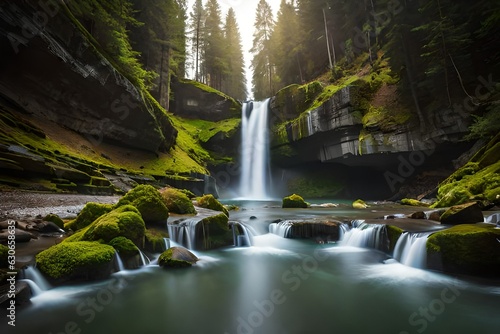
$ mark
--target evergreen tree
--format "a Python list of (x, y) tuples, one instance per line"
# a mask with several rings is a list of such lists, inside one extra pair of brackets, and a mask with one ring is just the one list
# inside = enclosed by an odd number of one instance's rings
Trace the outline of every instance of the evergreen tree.
[(204, 31), (204, 68), (207, 84), (216, 89), (220, 90), (222, 85), (222, 79), (227, 67), (223, 53), (224, 49), (224, 38), (221, 26), (221, 14), (219, 5), (217, 0), (208, 0), (205, 11), (206, 13), (206, 17)]
[(195, 81), (202, 81), (200, 65), (203, 61), (202, 57), (203, 51), (202, 53), (204, 42), (203, 43), (204, 33), (204, 22), (205, 18), (202, 0), (196, 0), (193, 6), (192, 11), (190, 15), (191, 18), (190, 23), (190, 30), (192, 50)]
[(255, 29), (252, 49), (250, 50), (254, 55), (252, 62), (253, 74), (253, 90), (255, 99), (262, 99), (270, 96), (275, 93), (275, 88), (273, 85), (274, 66), (272, 57), (271, 38), (275, 24), (271, 7), (265, 0), (260, 0), (257, 6), (256, 16), (254, 25)]
[(246, 89), (246, 84), (243, 53), (242, 50), (241, 39), (234, 10), (230, 8), (227, 14), (224, 30), (225, 44), (225, 51), (224, 53), (226, 58), (225, 62), (227, 65), (227, 70), (224, 77), (222, 91), (232, 97), (242, 100), (246, 99), (247, 94)]
[(302, 38), (298, 20), (294, 5), (294, 1), (288, 3), (284, 0), (282, 0), (280, 6), (275, 27), (272, 36), (274, 56), (276, 67), (276, 72), (281, 87), (286, 86), (293, 83), (302, 82), (303, 80), (300, 55), (301, 55), (301, 45)]

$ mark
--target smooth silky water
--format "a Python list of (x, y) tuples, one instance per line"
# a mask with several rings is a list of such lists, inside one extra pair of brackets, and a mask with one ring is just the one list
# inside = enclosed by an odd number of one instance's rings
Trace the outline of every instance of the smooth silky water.
[[(289, 211), (274, 207), (277, 202), (241, 202), (248, 209), (232, 212), (232, 219), (242, 220), (259, 234), (253, 238), (253, 247), (234, 247), (204, 252), (194, 252), (202, 259), (194, 267), (180, 270), (166, 270), (152, 264), (137, 270), (127, 270), (116, 273), (106, 281), (50, 289), (33, 298), (31, 304), (18, 312), (17, 333), (183, 333), (189, 334), (226, 333), (396, 333), (500, 333), (500, 283), (490, 281), (481, 283), (405, 266), (378, 251), (330, 244), (317, 244), (310, 240), (291, 240), (267, 233), (265, 229), (276, 218), (285, 218), (340, 216), (357, 216), (360, 212), (346, 208), (293, 210)], [(258, 219), (249, 219), (253, 214)]]

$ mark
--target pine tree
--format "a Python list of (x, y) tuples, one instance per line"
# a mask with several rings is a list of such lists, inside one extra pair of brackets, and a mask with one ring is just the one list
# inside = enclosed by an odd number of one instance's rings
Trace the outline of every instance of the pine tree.
[(271, 35), (272, 35), (275, 24), (271, 7), (265, 0), (260, 0), (257, 7), (256, 16), (254, 25), (255, 29), (252, 49), (250, 50), (254, 55), (252, 62), (253, 74), (253, 90), (255, 99), (262, 99), (270, 96), (275, 93), (275, 88), (273, 85), (274, 66), (272, 56)]
[(204, 40), (204, 68), (207, 84), (216, 89), (220, 89), (222, 85), (222, 78), (226, 70), (227, 66), (223, 52), (224, 50), (224, 38), (221, 26), (221, 14), (219, 5), (217, 0), (208, 0), (205, 11), (206, 13), (206, 17), (204, 31), (205, 35)]
[(193, 6), (192, 11), (190, 15), (190, 30), (192, 50), (194, 66), (194, 75), (196, 81), (202, 81), (201, 74), (200, 65), (203, 61), (202, 57), (203, 53), (202, 51), (204, 42), (203, 40), (204, 36), (204, 22), (205, 18), (202, 0), (196, 0)]
[(231, 7), (228, 11), (224, 28), (225, 50), (225, 62), (227, 65), (227, 70), (224, 77), (222, 91), (230, 96), (241, 100), (245, 99), (247, 95), (243, 53), (242, 50), (241, 39), (234, 10)]

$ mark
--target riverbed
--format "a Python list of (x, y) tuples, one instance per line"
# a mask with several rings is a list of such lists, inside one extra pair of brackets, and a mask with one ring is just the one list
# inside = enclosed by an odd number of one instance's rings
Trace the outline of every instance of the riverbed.
[(382, 217), (387, 214), (413, 210), (392, 204), (375, 205), (364, 211), (351, 209), (346, 205), (335, 208), (320, 208), (284, 210), (278, 207), (278, 202), (240, 202), (242, 209), (231, 213), (231, 219), (243, 221), (255, 234), (250, 247), (232, 247), (194, 253), (201, 259), (194, 267), (183, 270), (165, 270), (156, 265), (154, 259), (159, 254), (150, 254), (151, 263), (139, 269), (120, 271), (105, 281), (53, 288), (41, 293), (18, 312), (17, 331), (23, 333), (221, 333), (305, 334), (310, 333), (496, 333), (500, 332), (500, 280), (493, 279), (483, 280), (465, 277), (456, 277), (402, 265), (385, 254), (375, 250), (343, 246), (338, 243), (316, 243), (312, 240), (291, 240), (268, 233), (269, 224), (278, 219), (311, 219), (322, 217), (349, 219)]

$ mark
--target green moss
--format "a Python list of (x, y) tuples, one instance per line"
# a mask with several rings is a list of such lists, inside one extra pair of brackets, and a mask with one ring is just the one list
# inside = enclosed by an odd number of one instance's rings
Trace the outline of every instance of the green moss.
[(357, 199), (352, 203), (352, 207), (355, 209), (364, 209), (368, 207), (368, 205), (362, 200), (361, 199)]
[(152, 223), (156, 223), (165, 222), (168, 218), (168, 210), (159, 191), (151, 185), (140, 185), (127, 192), (118, 202), (115, 206), (115, 209), (125, 205), (131, 205), (137, 208), (145, 222)]
[(155, 253), (160, 253), (164, 251), (165, 249), (165, 243), (164, 238), (168, 238), (169, 236), (167, 232), (155, 230), (153, 229), (147, 229), (145, 233), (145, 249), (150, 252)]
[(291, 195), (283, 198), (282, 203), (282, 208), (308, 208), (308, 203), (306, 203), (302, 197), (296, 194)]
[(401, 200), (401, 204), (404, 205), (420, 207), (427, 207), (430, 205), (422, 202), (414, 199), (410, 199), (406, 198)]
[(169, 211), (174, 213), (181, 214), (196, 214), (196, 211), (193, 205), (191, 200), (182, 192), (174, 188), (165, 188), (161, 190), (161, 196), (163, 200)]
[(227, 210), (213, 195), (210, 194), (200, 197), (197, 201), (198, 206), (212, 210), (217, 211), (222, 211), (229, 218), (229, 214)]
[(220, 91), (217, 90), (209, 86), (197, 81), (186, 79), (181, 79), (180, 82), (193, 85), (199, 89), (204, 91), (208, 93), (215, 94), (227, 100), (230, 100), (237, 109), (240, 105), (236, 100)]
[(397, 241), (403, 232), (403, 230), (398, 227), (391, 225), (386, 225), (386, 229), (389, 241), (389, 247), (390, 254), (392, 254), (395, 248)]
[(190, 199), (194, 199), (196, 196), (192, 191), (185, 189), (178, 189), (179, 191), (183, 193)]
[(138, 246), (142, 247), (145, 233), (145, 224), (139, 212), (135, 207), (128, 205), (124, 205), (99, 218), (87, 228), (82, 237), (82, 240), (87, 241), (96, 241), (101, 240), (107, 243), (117, 237), (122, 236), (131, 240)]
[(166, 268), (180, 268), (191, 267), (199, 259), (195, 256), (186, 249), (181, 249), (177, 247), (172, 247), (162, 253), (158, 259), (159, 266)]
[(497, 241), (500, 237), (500, 229), (495, 229), (495, 225), (481, 223), (479, 224), (469, 224), (457, 225), (451, 228), (431, 234), (427, 242), (427, 250), (430, 257), (437, 257), (441, 259), (444, 269), (449, 271), (476, 274), (480, 273), (499, 272), (500, 264), (500, 248)]
[(57, 225), (59, 228), (64, 229), (64, 223), (63, 221), (58, 215), (54, 214), (47, 214), (43, 219), (44, 221), (48, 221), (53, 223)]
[(110, 264), (113, 259), (115, 251), (113, 247), (95, 242), (88, 242), (84, 241), (82, 242), (60, 243), (45, 250), (36, 255), (36, 265), (44, 274), (51, 278), (56, 279), (67, 277), (93, 276), (97, 272), (101, 271)]
[(120, 255), (123, 258), (128, 258), (136, 255), (139, 254), (139, 250), (135, 244), (129, 239), (125, 237), (121, 236), (114, 238), (108, 243), (108, 244), (114, 248)]
[(198, 225), (200, 226), (201, 230), (200, 232), (203, 237), (203, 244), (201, 245), (198, 244), (197, 247), (205, 250), (228, 246), (232, 245), (233, 241), (232, 232), (229, 226), (228, 221), (228, 216), (224, 212), (219, 214), (202, 219)]
[(99, 203), (89, 202), (84, 207), (75, 219), (65, 224), (64, 227), (66, 229), (70, 229), (74, 231), (77, 231), (89, 225), (101, 216), (111, 211), (113, 206), (109, 204), (103, 204)]
[(313, 173), (303, 176), (293, 177), (288, 180), (287, 187), (289, 193), (300, 193), (303, 197), (310, 198), (333, 198), (339, 194), (344, 188), (343, 184), (330, 175), (326, 175), (319, 172)]
[(2, 244), (0, 244), (0, 268), (7, 268), (8, 266), (8, 254), (9, 248), (6, 246)]
[(235, 134), (241, 123), (241, 118), (236, 118), (223, 120), (218, 122), (214, 122), (203, 120), (184, 119), (178, 118), (182, 123), (183, 127), (190, 133), (193, 138), (198, 139), (201, 143), (205, 143), (209, 141), (212, 137), (220, 133), (226, 138), (228, 138)]

